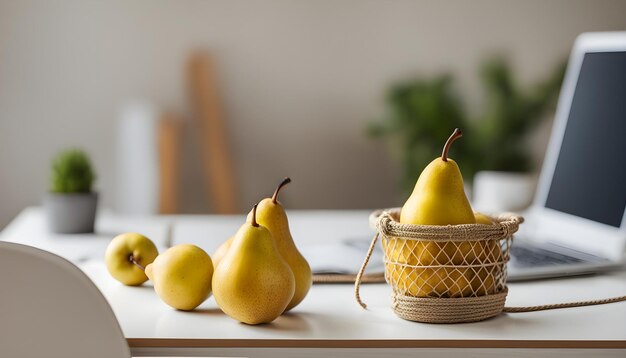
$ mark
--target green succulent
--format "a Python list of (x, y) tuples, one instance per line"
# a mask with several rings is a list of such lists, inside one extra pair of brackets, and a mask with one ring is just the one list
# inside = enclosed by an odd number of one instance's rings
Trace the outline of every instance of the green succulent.
[(79, 149), (68, 149), (57, 154), (52, 163), (51, 182), (50, 191), (54, 193), (86, 193), (91, 192), (93, 183), (95, 179), (95, 175), (88, 155), (83, 151)]

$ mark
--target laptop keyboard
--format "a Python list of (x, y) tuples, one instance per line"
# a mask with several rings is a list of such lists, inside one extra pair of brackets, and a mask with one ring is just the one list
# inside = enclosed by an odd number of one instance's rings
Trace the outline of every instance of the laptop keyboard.
[(517, 266), (522, 267), (549, 266), (553, 265), (574, 264), (584, 262), (582, 259), (577, 258), (542, 249), (538, 248), (517, 246), (513, 245), (511, 248), (510, 252), (513, 263)]

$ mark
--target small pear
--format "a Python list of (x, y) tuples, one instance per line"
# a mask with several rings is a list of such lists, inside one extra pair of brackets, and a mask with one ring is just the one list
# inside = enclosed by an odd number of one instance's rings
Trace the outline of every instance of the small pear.
[[(286, 312), (298, 305), (306, 296), (312, 284), (312, 273), (309, 264), (296, 247), (290, 232), (288, 220), (285, 210), (278, 200), (278, 196), (281, 189), (287, 184), (291, 182), (291, 178), (285, 178), (277, 187), (272, 197), (263, 199), (258, 205), (256, 217), (259, 224), (266, 227), (270, 231), (279, 251), (281, 255), (286, 261), (294, 274), (295, 280), (295, 293), (291, 301), (285, 309)], [(250, 213), (247, 220), (250, 220), (252, 213)]]
[(465, 194), (462, 175), (456, 162), (448, 157), (448, 151), (452, 142), (462, 136), (461, 131), (457, 128), (445, 143), (441, 157), (435, 159), (422, 171), (411, 195), (402, 208), (400, 222), (406, 224), (429, 225), (443, 225), (468, 224), (476, 222), (473, 211)]
[(213, 293), (217, 304), (221, 310), (234, 319), (247, 324), (258, 324), (271, 322), (283, 313), (285, 309), (292, 299), (295, 291), (295, 279), (290, 267), (280, 254), (270, 231), (265, 227), (260, 225), (256, 220), (257, 204), (252, 211), (251, 219), (240, 227), (234, 238), (231, 246), (226, 255), (217, 267), (213, 277)]
[(153, 283), (157, 294), (167, 305), (180, 310), (193, 310), (208, 298), (211, 292), (212, 277), (214, 269), (211, 259), (205, 251), (195, 245), (187, 244), (181, 244), (170, 248), (155, 259), (153, 263), (146, 266), (145, 273)]
[(215, 252), (212, 257), (214, 266), (216, 269), (219, 264), (228, 251), (231, 245), (234, 238), (232, 235), (230, 238), (221, 244)]

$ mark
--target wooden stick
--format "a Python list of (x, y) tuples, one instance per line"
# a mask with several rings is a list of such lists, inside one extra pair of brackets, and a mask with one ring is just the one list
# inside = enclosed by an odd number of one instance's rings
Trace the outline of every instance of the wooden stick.
[(208, 54), (200, 52), (193, 54), (189, 62), (189, 79), (192, 101), (200, 130), (203, 166), (208, 183), (210, 196), (209, 200), (213, 203), (213, 208), (217, 214), (231, 214), (237, 212), (236, 187), (234, 179), (232, 162), (228, 146), (227, 135), (217, 88), (217, 75), (214, 63)]
[(182, 121), (174, 115), (165, 113), (162, 117), (158, 125), (159, 176), (160, 174), (159, 189), (159, 212), (162, 214), (170, 214), (177, 213), (179, 208), (179, 201), (178, 194), (180, 174), (181, 142), (181, 137)]

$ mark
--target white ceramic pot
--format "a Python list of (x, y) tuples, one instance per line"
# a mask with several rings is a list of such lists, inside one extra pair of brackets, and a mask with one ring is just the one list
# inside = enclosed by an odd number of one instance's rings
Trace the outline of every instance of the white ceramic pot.
[(489, 213), (494, 213), (512, 211), (519, 211), (524, 209), (530, 205), (535, 191), (535, 178), (532, 174), (509, 172), (487, 171), (482, 171), (475, 174), (473, 185), (473, 208), (477, 211)]

